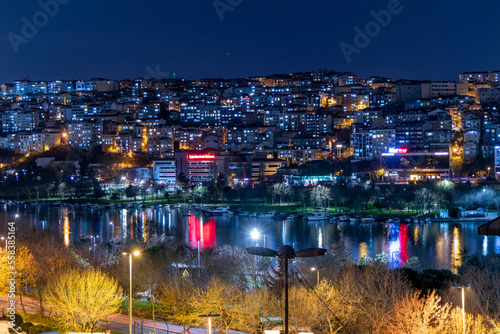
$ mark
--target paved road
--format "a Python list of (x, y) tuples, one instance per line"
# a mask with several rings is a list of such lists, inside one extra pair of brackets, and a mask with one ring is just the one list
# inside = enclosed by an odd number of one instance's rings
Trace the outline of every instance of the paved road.
[[(129, 319), (128, 315), (114, 314), (109, 318), (104, 327), (107, 329), (121, 333), (127, 334), (129, 327)], [(156, 324), (157, 334), (179, 333), (183, 333), (183, 329), (182, 326), (167, 324), (161, 321), (157, 321)], [(146, 334), (154, 333), (153, 321), (137, 317), (133, 317), (133, 320), (143, 324), (143, 333)], [(38, 304), (35, 300), (25, 297), (23, 300), (27, 313), (38, 313)], [(207, 328), (191, 328), (188, 333), (195, 334), (203, 334), (207, 333)], [(4, 308), (7, 307), (7, 296), (3, 295), (0, 298), (0, 308)], [(20, 302), (18, 297), (16, 304), (18, 312), (22, 311)], [(142, 334), (139, 330), (136, 334)], [(234, 332), (232, 333), (236, 334), (239, 332)]]

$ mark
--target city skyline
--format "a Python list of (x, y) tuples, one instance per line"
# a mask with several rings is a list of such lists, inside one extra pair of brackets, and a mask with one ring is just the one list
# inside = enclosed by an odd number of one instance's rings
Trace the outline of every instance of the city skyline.
[[(390, 0), (375, 4), (367, 1), (341, 4), (323, 2), (313, 6), (296, 2), (277, 1), (270, 4), (262, 1), (218, 0), (208, 2), (196, 1), (191, 6), (183, 3), (152, 3), (116, 2), (98, 3), (90, 0), (84, 7), (70, 0), (44, 0), (27, 5), (13, 3), (5, 5), (10, 14), (0, 25), (3, 37), (0, 42), (3, 50), (0, 82), (8, 82), (26, 77), (35, 80), (106, 77), (115, 80), (151, 76), (156, 73), (194, 79), (217, 77), (233, 78), (303, 71), (316, 68), (330, 68), (340, 71), (353, 72), (365, 77), (374, 75), (405, 79), (455, 80), (457, 72), (495, 70), (500, 49), (487, 32), (499, 28), (494, 16), (496, 4), (478, 3), (471, 7), (464, 1), (455, 2), (453, 8), (444, 3), (431, 3), (427, 1)], [(467, 24), (457, 23), (457, 17), (463, 16), (463, 8), (468, 8)], [(468, 36), (474, 36), (474, 45), (468, 40)]]

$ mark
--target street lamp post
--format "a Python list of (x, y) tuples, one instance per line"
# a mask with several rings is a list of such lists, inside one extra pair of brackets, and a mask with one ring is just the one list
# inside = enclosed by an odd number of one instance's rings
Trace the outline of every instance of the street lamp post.
[(5, 240), (5, 250), (7, 250), (7, 238), (6, 238), (2, 236), (1, 238), (0, 236), (0, 240)]
[(289, 334), (289, 309), (288, 286), (288, 261), (296, 258), (307, 257), (311, 257), (322, 256), (326, 254), (327, 249), (315, 248), (311, 248), (295, 251), (292, 246), (288, 245), (283, 245), (276, 251), (271, 249), (260, 247), (253, 247), (247, 248), (247, 253), (254, 255), (268, 257), (276, 257), (281, 260), (284, 265), (284, 286), (285, 284), (284, 295), (285, 302), (284, 309), (284, 334)]
[(91, 235), (90, 237), (93, 243), (92, 248), (93, 246), (93, 251), (95, 254), (95, 243), (96, 245), (95, 240), (97, 238), (99, 238), (99, 236), (95, 235), (97, 236), (93, 236)]
[(115, 238), (114, 237), (114, 226), (113, 222), (110, 222), (111, 227), (112, 225), (112, 230), (111, 239)]
[(470, 284), (466, 284), (464, 285), (453, 285), (452, 287), (456, 288), (460, 288), (462, 291), (462, 300), (463, 326), (463, 334), (467, 333), (466, 332), (465, 312), (465, 290), (466, 288), (470, 288), (471, 286)]
[(208, 334), (212, 334), (212, 327), (211, 318), (214, 317), (220, 317), (220, 314), (210, 314), (206, 315), (202, 315), (198, 316), (202, 318), (204, 317), (207, 317), (208, 319), (208, 329), (207, 327)]
[(320, 270), (324, 269), (324, 267), (310, 267), (311, 271), (316, 271), (317, 275), (317, 285), (321, 284), (320, 283)]
[(135, 251), (131, 253), (123, 252), (122, 255), (128, 255), (129, 257), (129, 284), (130, 282), (129, 291), (129, 334), (132, 334), (132, 301), (133, 303), (132, 296), (132, 255), (139, 255), (140, 253), (139, 251)]

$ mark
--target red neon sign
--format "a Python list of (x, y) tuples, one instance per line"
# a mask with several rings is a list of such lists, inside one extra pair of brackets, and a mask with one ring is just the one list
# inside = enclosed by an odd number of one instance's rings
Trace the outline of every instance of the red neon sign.
[(188, 154), (187, 157), (188, 160), (215, 160), (215, 155), (211, 154)]
[(404, 154), (408, 152), (408, 149), (406, 148), (399, 148), (398, 150), (398, 154)]

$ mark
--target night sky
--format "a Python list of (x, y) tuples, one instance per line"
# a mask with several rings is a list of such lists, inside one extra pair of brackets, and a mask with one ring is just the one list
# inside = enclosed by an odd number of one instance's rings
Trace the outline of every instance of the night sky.
[[(1, 69), (0, 82), (8, 82), (28, 76), (32, 80), (109, 78), (116, 79), (147, 77), (158, 68), (162, 78), (175, 71), (177, 76), (192, 79), (208, 77), (224, 77), (228, 78), (305, 71), (323, 68), (354, 72), (364, 77), (374, 75), (412, 79), (455, 80), (461, 71), (500, 70), (500, 37), (499, 2), (490, 0), (462, 1), (401, 0), (397, 14), (391, 14), (391, 22), (378, 32), (374, 30), (370, 43), (351, 56), (351, 63), (347, 62), (339, 45), (344, 42), (354, 46), (355, 26), (365, 30), (365, 25), (374, 19), (370, 12), (387, 9), (389, 4), (397, 0), (346, 1), (326, 0), (307, 1), (285, 0), (216, 0), (231, 7), (219, 16), (212, 0), (145, 0), (141, 1), (115, 0), (60, 0), (59, 12), (45, 20), (38, 1), (11, 1), (3, 3), (0, 24)], [(23, 16), (32, 24), (35, 16), (39, 21), (38, 33), (28, 36), (22, 34)], [(9, 36), (23, 39), (15, 52)]]

